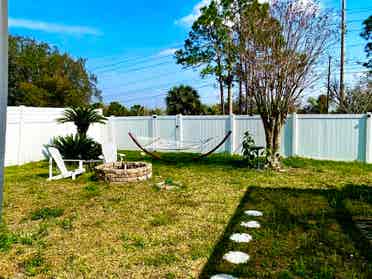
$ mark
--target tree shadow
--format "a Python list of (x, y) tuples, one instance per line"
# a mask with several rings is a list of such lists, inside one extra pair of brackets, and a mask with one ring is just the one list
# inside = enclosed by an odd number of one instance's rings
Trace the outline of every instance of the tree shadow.
[[(291, 197), (295, 199), (302, 196), (308, 197), (321, 198), (326, 202), (328, 210), (314, 209), (301, 215), (296, 215), (292, 214), (287, 205), (279, 199), (270, 199), (270, 204), (275, 210), (275, 222), (264, 224), (267, 229), (278, 231), (279, 237), (289, 231), (298, 228), (305, 231), (308, 229), (317, 230), (326, 244), (343, 257), (349, 256), (340, 242), (336, 244), (332, 243), (333, 239), (327, 239), (329, 232), (328, 221), (324, 223), (328, 226), (322, 225), (312, 227), (313, 220), (335, 220), (341, 228), (341, 232), (350, 240), (352, 244), (361, 256), (369, 263), (372, 259), (372, 242), (356, 225), (354, 209), (347, 205), (350, 201), (367, 203), (368, 205), (372, 205), (372, 187), (365, 185), (355, 185), (349, 184), (341, 190), (331, 189), (304, 189), (282, 188), (271, 188), (249, 187), (239, 204), (221, 236), (213, 248), (213, 251), (198, 278), (210, 278), (212, 275), (226, 272), (221, 263), (224, 254), (228, 252), (227, 248), (231, 247), (229, 237), (234, 233), (239, 232), (238, 226), (246, 209), (251, 208), (257, 199), (257, 195), (252, 195), (256, 192), (268, 196), (277, 194)], [(229, 270), (231, 275), (253, 278), (261, 278), (259, 274), (254, 272), (255, 267), (233, 266), (229, 265)], [(310, 254), (320, 248), (315, 246), (300, 248), (303, 250), (298, 250), (300, 254)], [(361, 265), (363, 270), (372, 276), (371, 266), (367, 266)], [(371, 220), (372, 216), (363, 216)], [(315, 269), (320, 267), (314, 265)], [(269, 276), (264, 278), (273, 278)]]

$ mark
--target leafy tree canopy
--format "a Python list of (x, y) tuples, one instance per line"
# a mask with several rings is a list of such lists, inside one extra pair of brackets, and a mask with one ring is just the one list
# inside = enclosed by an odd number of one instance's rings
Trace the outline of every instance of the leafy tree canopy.
[(128, 116), (129, 114), (129, 112), (127, 108), (119, 103), (120, 102), (111, 102), (108, 106), (104, 108), (104, 114), (107, 116)]
[(365, 48), (365, 51), (369, 60), (363, 65), (370, 69), (371, 73), (372, 71), (372, 16), (371, 14), (363, 23), (364, 27), (364, 31), (362, 32), (361, 36), (367, 40), (367, 44)]
[(97, 88), (97, 80), (96, 76), (88, 72), (85, 65), (86, 60), (81, 58), (75, 59), (69, 55), (60, 53), (58, 49), (32, 39), (18, 36), (9, 36), (9, 88), (8, 105), (15, 106), (22, 105), (44, 107), (57, 107), (80, 106), (85, 105), (91, 102), (93, 98), (101, 100), (101, 93)]
[(175, 115), (179, 114), (188, 115), (197, 115), (202, 114), (203, 110), (202, 103), (201, 105), (200, 97), (196, 90), (189, 86), (183, 85), (175, 87), (168, 91), (168, 94), (166, 98), (167, 112), (170, 115)]
[(319, 95), (318, 98), (310, 97), (308, 99), (307, 103), (302, 110), (298, 111), (301, 113), (320, 114), (326, 114), (328, 113), (327, 108), (327, 96), (325, 95)]

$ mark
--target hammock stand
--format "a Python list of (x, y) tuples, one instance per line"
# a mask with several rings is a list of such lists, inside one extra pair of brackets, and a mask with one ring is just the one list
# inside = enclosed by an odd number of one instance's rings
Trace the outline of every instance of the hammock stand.
[[(147, 148), (140, 144), (136, 137), (130, 131), (128, 134), (131, 139), (139, 149), (146, 153), (148, 155), (158, 160), (163, 160), (160, 155), (159, 155), (153, 151), (148, 150)], [(229, 131), (222, 140), (222, 141), (213, 148), (207, 152), (199, 155), (191, 160), (199, 160), (208, 156), (212, 154), (213, 153), (225, 143), (231, 135), (233, 131)], [(206, 142), (210, 141), (210, 139), (209, 138)]]

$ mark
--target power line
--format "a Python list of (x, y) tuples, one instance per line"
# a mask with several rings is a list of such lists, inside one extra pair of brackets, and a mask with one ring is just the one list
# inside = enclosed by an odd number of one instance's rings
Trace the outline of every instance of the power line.
[(126, 95), (130, 94), (134, 94), (138, 93), (142, 91), (155, 90), (153, 91), (159, 90), (163, 90), (161, 89), (167, 87), (166, 91), (167, 90), (169, 90), (169, 87), (176, 85), (174, 84), (191, 83), (195, 83), (195, 80), (192, 80), (188, 79), (186, 80), (185, 80), (162, 84), (160, 85), (143, 88), (135, 89), (136, 90), (118, 92), (114, 94), (108, 94), (105, 96), (113, 96), (126, 94)]
[[(169, 93), (160, 93), (162, 94), (153, 95), (149, 95), (137, 98), (125, 99), (117, 99), (120, 100), (122, 102), (130, 102), (134, 101), (141, 100), (149, 98), (153, 98), (158, 97), (165, 96)], [(211, 84), (204, 84), (198, 87), (194, 87), (194, 89), (201, 89), (207, 87), (214, 86)], [(163, 89), (166, 90), (170, 90), (168, 89)], [(105, 95), (104, 97), (106, 97)]]
[[(106, 64), (96, 67), (91, 70), (95, 71), (100, 70), (109, 67), (111, 67), (126, 63), (131, 62), (145, 61), (149, 60), (155, 60), (151, 58), (160, 58), (173, 56), (173, 54), (162, 55), (156, 54), (152, 54), (154, 55), (144, 56), (140, 56), (122, 59), (114, 63)], [(182, 47), (183, 44), (178, 44), (168, 48), (170, 49)]]
[[(139, 84), (157, 79), (161, 77), (169, 76), (170, 75), (175, 72), (164, 72), (158, 75), (152, 76), (149, 78), (131, 81), (117, 84), (114, 86), (118, 87), (117, 89), (121, 88), (121, 87), (130, 85)], [(109, 88), (101, 88), (101, 90), (109, 90), (114, 89), (111, 87)]]
[(100, 70), (98, 70), (95, 72), (102, 74), (113, 71), (119, 70), (123, 68), (136, 66), (153, 62), (166, 59), (173, 57), (173, 55), (165, 55), (163, 56), (157, 56), (152, 59), (142, 59), (137, 61), (139, 62), (133, 62), (130, 64), (125, 64), (121, 62), (115, 64), (111, 64), (114, 65), (110, 67), (106, 67)]
[[(172, 65), (175, 65), (171, 62), (173, 61), (165, 61), (167, 62), (163, 62), (140, 67), (128, 69), (124, 71), (121, 71), (116, 74), (118, 74), (123, 75), (121, 74), (126, 74), (140, 71), (150, 69), (172, 63)], [(108, 71), (106, 72), (111, 72), (112, 70)]]

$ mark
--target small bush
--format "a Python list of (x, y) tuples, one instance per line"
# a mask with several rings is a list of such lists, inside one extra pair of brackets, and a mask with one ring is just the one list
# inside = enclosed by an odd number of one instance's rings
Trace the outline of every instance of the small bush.
[(31, 220), (35, 220), (46, 219), (54, 218), (62, 216), (64, 212), (64, 210), (60, 208), (51, 208), (45, 207), (47, 208), (42, 208), (32, 212), (31, 216)]
[(51, 146), (57, 148), (61, 154), (64, 159), (72, 159), (93, 160), (97, 160), (102, 153), (102, 149), (100, 144), (96, 142), (91, 138), (85, 136), (77, 135), (69, 135), (64, 137), (57, 137), (52, 140)]
[(243, 156), (249, 167), (254, 167), (257, 161), (258, 160), (257, 155), (253, 148), (254, 146), (255, 148), (255, 142), (252, 136), (249, 132), (250, 131), (246, 131), (244, 134), (242, 145)]

